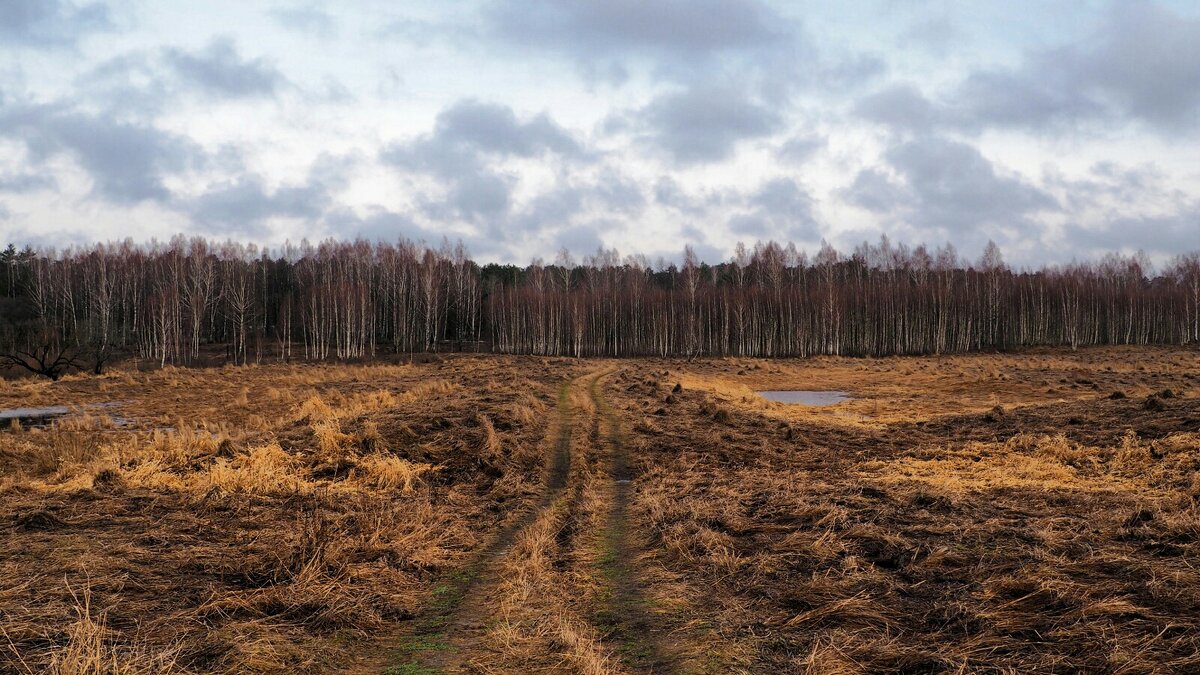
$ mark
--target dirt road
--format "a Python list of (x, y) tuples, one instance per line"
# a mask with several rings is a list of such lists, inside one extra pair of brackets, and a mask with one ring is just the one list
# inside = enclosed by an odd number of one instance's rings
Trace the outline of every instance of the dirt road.
[(436, 587), (434, 602), (415, 620), (384, 671), (390, 673), (511, 672), (515, 669), (557, 672), (678, 672), (668, 649), (666, 618), (652, 609), (638, 561), (645, 543), (629, 516), (632, 481), (620, 417), (604, 398), (604, 384), (614, 373), (604, 369), (564, 383), (559, 392), (555, 423), (547, 443), (545, 483), (542, 496), (534, 505), (512, 519), (468, 566)]

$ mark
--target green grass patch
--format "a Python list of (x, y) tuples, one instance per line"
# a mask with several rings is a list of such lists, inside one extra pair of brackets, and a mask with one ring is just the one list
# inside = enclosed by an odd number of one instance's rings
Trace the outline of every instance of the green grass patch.
[(431, 635), (424, 635), (412, 636), (405, 639), (399, 647), (398, 650), (406, 655), (410, 655), (418, 652), (431, 651), (445, 651), (450, 649), (450, 645), (444, 640), (444, 635), (440, 634), (435, 634)]
[(391, 666), (384, 670), (384, 675), (440, 675), (444, 672), (437, 668), (430, 667), (415, 663), (404, 663)]

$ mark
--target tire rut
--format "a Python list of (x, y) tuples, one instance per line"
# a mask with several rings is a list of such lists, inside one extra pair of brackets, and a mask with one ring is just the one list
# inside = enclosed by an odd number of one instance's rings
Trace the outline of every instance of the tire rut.
[(417, 618), (400, 646), (393, 653), (392, 664), (384, 669), (385, 675), (425, 675), (468, 671), (467, 652), (482, 642), (492, 616), (487, 604), (488, 590), (497, 585), (501, 568), (518, 536), (552, 506), (567, 486), (571, 468), (571, 446), (573, 415), (568, 394), (576, 378), (563, 383), (558, 392), (554, 436), (541, 497), (518, 517), (503, 527), (492, 541), (464, 568), (443, 580), (435, 589), (432, 605)]
[(667, 632), (651, 611), (643, 589), (645, 584), (637, 567), (638, 546), (632, 539), (628, 512), (632, 498), (632, 475), (618, 417), (601, 392), (600, 381), (607, 373), (593, 379), (587, 388), (602, 422), (601, 437), (610, 449), (610, 471), (612, 498), (606, 529), (601, 539), (603, 549), (599, 563), (600, 571), (608, 586), (606, 597), (595, 618), (596, 625), (607, 631), (610, 645), (626, 667), (637, 672), (674, 672), (675, 661), (663, 647), (663, 638)]

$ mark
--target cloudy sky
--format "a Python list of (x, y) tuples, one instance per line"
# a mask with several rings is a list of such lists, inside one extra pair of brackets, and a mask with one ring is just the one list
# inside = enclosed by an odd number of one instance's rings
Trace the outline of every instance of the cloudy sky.
[(524, 263), (566, 247), (581, 255), (602, 247), (674, 258), (687, 242), (713, 263), (727, 257), (737, 241), (789, 240), (811, 251), (824, 239), (843, 249), (885, 233), (896, 242), (952, 243), (971, 258), (992, 238), (1015, 264), (1038, 265), (1143, 249), (1157, 262), (1200, 245), (1200, 9), (1194, 1), (1085, 0), (774, 2), (763, 0), (355, 0), (339, 2), (0, 0), (0, 240), (55, 247), (131, 236), (140, 242), (184, 233), (270, 244), (328, 237), (464, 241), (477, 259)]

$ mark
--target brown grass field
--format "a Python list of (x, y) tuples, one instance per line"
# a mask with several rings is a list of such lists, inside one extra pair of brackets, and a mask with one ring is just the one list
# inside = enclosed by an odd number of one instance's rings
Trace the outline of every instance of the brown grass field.
[[(922, 358), (586, 360), (454, 355), (403, 365), (291, 365), (77, 375), (58, 381), (0, 380), (0, 408), (64, 405), (71, 412), (44, 427), (13, 425), (0, 431), (0, 673), (354, 672), (359, 673), (655, 673), (1200, 672), (1200, 353), (1194, 349), (1106, 348)], [(754, 393), (764, 389), (845, 390), (854, 399), (827, 408), (770, 403)]]

